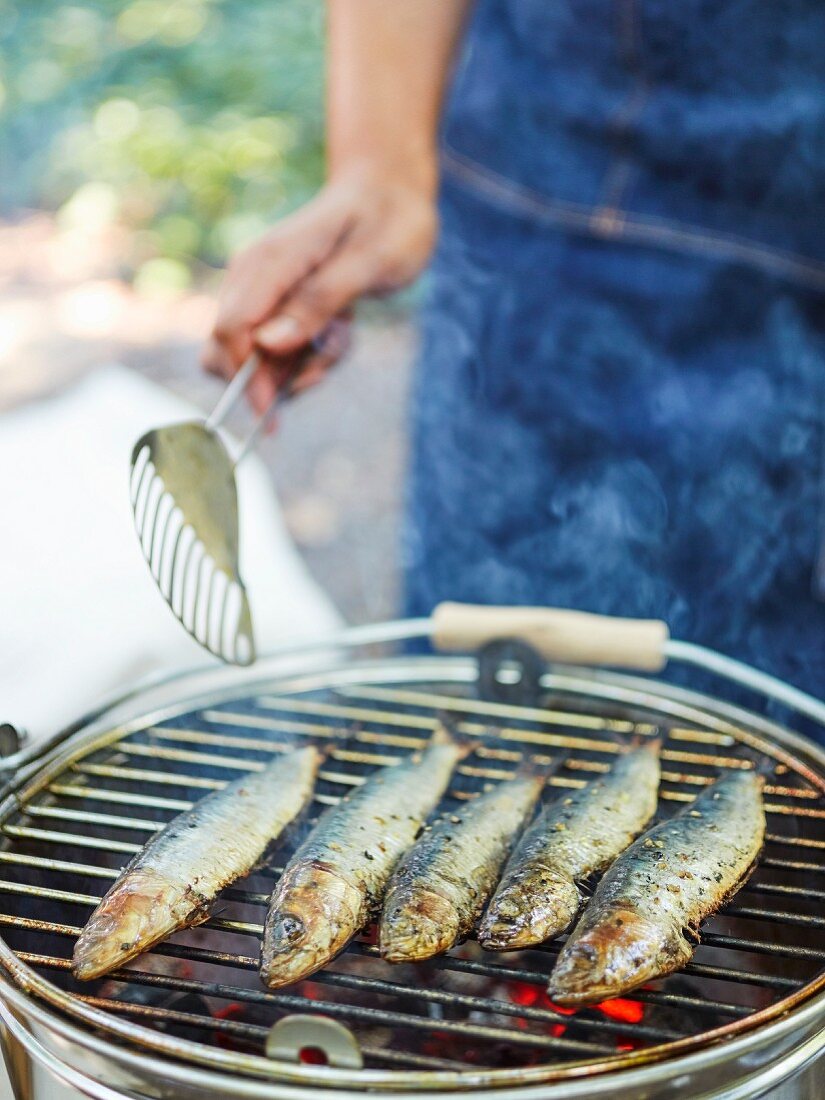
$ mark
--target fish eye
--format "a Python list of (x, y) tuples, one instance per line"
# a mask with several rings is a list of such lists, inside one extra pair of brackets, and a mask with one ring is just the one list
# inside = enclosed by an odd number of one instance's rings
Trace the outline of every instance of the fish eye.
[(286, 914), (281, 916), (274, 930), (279, 939), (285, 941), (288, 945), (292, 946), (304, 935), (305, 927), (303, 921), (292, 915)]

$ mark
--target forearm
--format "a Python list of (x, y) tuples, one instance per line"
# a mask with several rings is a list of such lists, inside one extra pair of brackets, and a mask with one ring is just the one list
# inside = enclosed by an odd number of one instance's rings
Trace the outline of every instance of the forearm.
[(444, 91), (452, 61), (471, 0), (328, 0), (328, 159), (331, 178), (351, 170), (390, 172), (432, 192), (436, 182), (436, 138)]
[(443, 97), (453, 57), (471, 0), (328, 0), (329, 31), (328, 98), (328, 182), (315, 197), (234, 257), (223, 285), (213, 332), (202, 358), (207, 368), (230, 378), (254, 351), (260, 366), (247, 392), (254, 406), (262, 411), (269, 406), (283, 380), (294, 371), (296, 354), (321, 337), (298, 385), (317, 382), (339, 354), (343, 343), (325, 338), (362, 295), (386, 293), (409, 284), (427, 264), (436, 236), (436, 140)]

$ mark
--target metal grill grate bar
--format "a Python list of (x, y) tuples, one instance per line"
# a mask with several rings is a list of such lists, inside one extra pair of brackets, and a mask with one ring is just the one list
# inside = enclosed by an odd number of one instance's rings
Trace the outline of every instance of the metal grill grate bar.
[[(189, 809), (193, 804), (190, 800), (161, 798), (140, 793), (128, 794), (99, 787), (56, 784), (51, 784), (47, 790), (62, 797), (115, 802), (140, 806), (166, 808), (181, 811)], [(825, 851), (825, 841), (809, 838), (772, 833), (767, 833), (766, 841), (792, 847), (796, 846)], [(127, 769), (118, 769), (92, 765), (84, 765), (83, 770), (106, 777), (140, 779), (155, 774)], [(160, 773), (160, 781), (186, 787), (185, 780), (171, 777), (166, 773)], [(825, 864), (799, 864), (797, 869), (825, 871)], [(212, 789), (222, 789), (227, 781), (208, 780), (205, 785)], [(315, 799), (325, 804), (335, 804), (338, 800), (332, 796), (323, 796)], [(81, 813), (72, 820), (94, 819), (96, 815)], [(780, 866), (779, 862), (772, 861), (766, 858), (762, 862), (763, 866)], [(563, 786), (579, 786), (581, 782), (566, 782)], [(555, 778), (551, 776), (548, 784), (553, 785)], [(66, 810), (66, 815), (74, 812)], [(108, 823), (115, 825), (114, 819)]]
[(137, 804), (141, 806), (178, 811), (189, 809), (194, 804), (190, 801), (156, 796), (150, 796), (143, 793), (127, 793), (103, 788), (83, 786), (75, 784), (68, 784), (53, 783), (48, 788), (49, 792), (61, 797), (101, 800), (109, 802), (133, 806)]
[(26, 808), (27, 817), (69, 821), (94, 826), (102, 826), (126, 829), (136, 831), (159, 831), (164, 827), (164, 823), (140, 818), (129, 818), (121, 816), (69, 810), (59, 807), (29, 803)]
[[(526, 758), (550, 770), (548, 785), (571, 790), (604, 773), (633, 736), (665, 734), (662, 800), (674, 806), (690, 802), (721, 770), (754, 768), (752, 744), (727, 723), (719, 731), (681, 727), (661, 731), (652, 722), (594, 713), (493, 704), (449, 692), (455, 685), (419, 690), (373, 685), (338, 684), (301, 679), (287, 693), (215, 705), (97, 741), (94, 751), (70, 765), (3, 826), (6, 839), (0, 894), (8, 897), (0, 926), (20, 930), (19, 959), (63, 976), (58, 982), (81, 1002), (160, 1027), (200, 1029), (207, 1044), (226, 1036), (259, 1050), (268, 1031), (267, 1020), (292, 1011), (319, 1011), (361, 1028), (399, 1029), (390, 1049), (367, 1052), (379, 1064), (426, 1068), (469, 1068), (457, 1051), (506, 1044), (512, 1064), (534, 1061), (538, 1055), (580, 1059), (695, 1036), (726, 1021), (729, 1030), (767, 1004), (779, 1011), (787, 995), (800, 994), (825, 962), (821, 930), (825, 883), (815, 890), (793, 876), (825, 871), (825, 843), (819, 823), (825, 816), (817, 775), (786, 752), (774, 753), (775, 774), (766, 785), (767, 810), (794, 835), (768, 834), (769, 851), (748, 885), (703, 936), (699, 957), (672, 978), (630, 995), (640, 1012), (632, 1021), (612, 1017), (597, 1007), (567, 1015), (546, 998), (547, 977), (564, 938), (506, 960), (484, 954), (473, 944), (419, 968), (422, 979), (386, 964), (365, 934), (339, 960), (293, 991), (265, 991), (255, 983), (260, 922), (232, 917), (260, 917), (269, 894), (248, 890), (242, 881), (220, 895), (234, 906), (207, 921), (191, 943), (165, 942), (146, 954), (147, 971), (123, 969), (92, 990), (67, 984), (70, 959), (30, 949), (63, 936), (68, 952), (84, 917), (140, 844), (205, 793), (222, 789), (236, 776), (262, 770), (277, 755), (312, 740), (326, 749), (315, 803), (332, 806), (374, 767), (387, 766), (424, 745), (446, 710), (475, 751), (457, 767), (453, 798), (475, 798), (485, 781), (511, 778)], [(200, 1000), (177, 1004), (166, 996), (177, 992), (250, 1005), (247, 1017), (214, 1020)], [(162, 991), (132, 1003), (99, 995), (118, 984), (147, 987)], [(761, 939), (726, 933), (749, 925), (722, 923), (726, 917), (752, 922)], [(281, 868), (270, 867), (254, 882), (264, 889)], [(211, 929), (247, 939), (215, 937)], [(212, 981), (222, 966), (229, 980)]]
[[(85, 764), (72, 768), (80, 774), (86, 773), (108, 778), (123, 779), (140, 783), (157, 783), (165, 785), (188, 788), (195, 788), (213, 791), (222, 789), (228, 785), (229, 780), (216, 780), (180, 773), (160, 772), (144, 769), (136, 769), (109, 765)], [(326, 805), (335, 805), (340, 801), (338, 797), (324, 794), (316, 791), (312, 801)], [(182, 808), (190, 808), (192, 802), (182, 803)], [(136, 803), (141, 796), (136, 795), (133, 799)]]
[[(370, 723), (431, 731), (439, 725), (440, 719), (436, 717), (423, 717), (403, 713), (284, 698), (264, 697), (257, 701), (264, 710), (295, 711), (319, 717), (339, 718), (351, 723)], [(605, 741), (528, 729), (520, 729), (493, 724), (489, 720), (493, 715), (487, 711), (488, 723), (460, 721), (455, 724), (458, 732), (469, 737), (489, 737), (494, 727), (496, 739), (571, 749), (580, 749), (614, 755), (622, 751), (621, 740)], [(616, 726), (599, 725), (594, 727), (584, 722), (575, 724), (587, 728), (596, 728), (624, 734), (636, 734), (638, 727), (624, 721)], [(231, 724), (249, 725), (249, 716), (232, 713)], [(213, 721), (220, 721), (221, 711), (205, 711), (202, 716)], [(448, 709), (466, 711), (473, 708), (454, 705)], [(649, 736), (655, 731), (652, 727), (647, 727)]]
[[(188, 1027), (193, 1027), (251, 1040), (263, 1046), (270, 1031), (269, 1027), (208, 1016), (203, 1016), (188, 1012), (84, 995), (78, 998), (85, 1003), (109, 1011), (119, 1012), (161, 1024), (175, 1023)], [(465, 1068), (463, 1063), (419, 1054), (407, 1053), (361, 1045), (361, 1052), (369, 1059), (394, 1066), (428, 1069), (459, 1070)]]
[(825, 851), (825, 840), (805, 837), (791, 836), (769, 832), (767, 832), (765, 838), (766, 842), (779, 844), (787, 846), (796, 846)]
[[(357, 688), (340, 687), (337, 694), (353, 699), (388, 701), (394, 705), (411, 705), (436, 711), (447, 710), (514, 717), (542, 724), (551, 724), (557, 720), (563, 724), (650, 736), (657, 732), (657, 727), (647, 723), (597, 718), (572, 712), (563, 713), (533, 708), (511, 706), (424, 692), (361, 686)], [(417, 725), (431, 728), (439, 719), (405, 714), (401, 717), (397, 711), (383, 711), (265, 695), (256, 700), (261, 707), (278, 710), (297, 710), (301, 712), (342, 718), (357, 722), (368, 721), (402, 724), (412, 718)], [(582, 748), (614, 755), (623, 749), (617, 741), (562, 737), (552, 734), (496, 726), (496, 737), (531, 743), (555, 744), (567, 748)], [(661, 759), (716, 767), (751, 768), (752, 762), (740, 758), (663, 749)], [(474, 724), (465, 722), (458, 724), (458, 730), (470, 736), (490, 736), (490, 724)], [(202, 713), (219, 721), (221, 710)], [(232, 715), (242, 721), (245, 716)]]
[[(116, 878), (120, 871), (113, 869), (102, 869), (96, 865), (50, 859), (31, 855), (0, 852), (0, 862), (11, 862), (21, 865), (35, 866), (55, 871), (64, 871)], [(807, 887), (799, 887), (782, 884), (761, 883), (751, 880), (743, 890), (740, 897), (749, 892), (796, 897), (809, 900), (825, 900), (825, 892)], [(266, 903), (268, 898), (264, 895), (235, 890), (233, 900), (247, 901), (254, 904)], [(13, 828), (16, 836), (43, 840), (46, 834), (42, 830), (19, 827), (7, 827), (4, 831)], [(83, 836), (86, 846), (105, 851), (115, 851), (111, 842)], [(163, 827), (163, 823), (145, 822), (140, 827), (150, 831), (157, 831)], [(52, 834), (72, 843), (78, 841), (77, 834)], [(280, 875), (282, 868), (269, 866), (268, 872)], [(127, 851), (134, 852), (141, 850), (142, 845), (134, 844)], [(736, 912), (729, 906), (727, 912)], [(225, 890), (222, 896), (230, 896)], [(95, 818), (90, 815), (92, 824)]]
[[(562, 1024), (567, 1027), (583, 1026), (590, 1030), (626, 1036), (628, 1032), (627, 1025), (607, 1019), (579, 1018), (548, 1009), (517, 1004), (490, 997), (485, 998), (458, 993), (424, 988), (418, 986), (415, 991), (415, 997), (420, 1001), (449, 1007), (460, 1006), (474, 1012), (495, 1014), (527, 1019), (546, 1024)], [(337, 972), (324, 971), (314, 977), (319, 983), (389, 996), (410, 995), (410, 990), (404, 986), (374, 978), (365, 978)], [(661, 1041), (679, 1038), (682, 1034), (671, 1029), (638, 1025), (633, 1025), (633, 1034), (638, 1037)], [(540, 984), (546, 984), (546, 979)]]
[[(31, 896), (73, 904), (96, 907), (102, 897), (51, 888), (36, 887), (28, 884), (0, 880), (0, 893)], [(261, 924), (237, 921), (218, 917), (214, 917), (199, 926), (261, 937), (263, 929)]]
[(11, 825), (3, 825), (3, 833), (9, 836), (25, 839), (38, 840), (51, 843), (63, 844), (68, 843), (82, 847), (110, 852), (134, 854), (141, 849), (143, 845), (109, 839), (103, 839), (79, 834), (59, 833), (32, 827)]
[[(544, 987), (548, 976), (546, 972), (517, 967), (454, 958), (450, 956), (443, 956), (430, 960), (430, 965), (440, 969), (453, 970), (522, 983), (538, 985)], [(683, 974), (695, 974), (721, 981), (729, 981), (733, 983), (763, 986), (786, 990), (796, 988), (799, 983), (790, 978), (770, 976), (728, 967), (723, 967), (692, 962), (683, 969)], [(354, 946), (365, 953), (371, 952), (369, 946), (360, 943)], [(557, 951), (550, 948), (544, 948), (545, 954), (554, 955)]]
[(741, 950), (748, 953), (813, 961), (819, 963), (825, 963), (825, 950), (817, 948), (783, 943), (779, 944), (754, 938), (746, 938), (717, 932), (703, 931), (701, 942), (705, 947), (720, 947), (733, 950)]
[[(492, 997), (485, 998), (443, 990), (419, 988), (415, 989), (415, 998), (420, 1002), (449, 1007), (460, 1006), (479, 1014), (527, 1019), (538, 1023), (558, 1025), (575, 1028), (581, 1027), (608, 1035), (627, 1036), (629, 1025), (587, 1012), (585, 1016), (573, 1016), (548, 1009), (517, 1004)], [(313, 977), (316, 984), (345, 988), (396, 998), (401, 997), (409, 999), (412, 995), (408, 987), (392, 982), (327, 971)], [(660, 1042), (681, 1038), (682, 1033), (669, 1028), (652, 1027), (641, 1024), (632, 1024), (632, 1035)], [(19, 952), (18, 957), (35, 965), (61, 970), (70, 970), (70, 961), (55, 956), (35, 955)], [(221, 958), (210, 958), (215, 953), (184, 949), (175, 953), (177, 957), (199, 958), (203, 961), (222, 962)], [(226, 997), (261, 1001), (255, 990), (254, 997), (244, 997), (245, 990), (222, 984)], [(248, 957), (237, 957), (246, 969), (257, 970), (257, 961)], [(730, 1006), (729, 1015), (740, 1015), (740, 1006)], [(546, 984), (546, 976), (537, 983), (532, 984)], [(199, 983), (204, 993), (206, 983)], [(119, 972), (132, 975), (131, 970)], [(102, 1005), (110, 1003), (100, 998)]]
[[(222, 789), (228, 781), (211, 779), (189, 773), (159, 772), (148, 769), (127, 768), (108, 764), (84, 764), (74, 766), (78, 772), (108, 777), (134, 780), (144, 783), (154, 783), (212, 790)], [(260, 762), (192, 753), (183, 756), (183, 751), (154, 749), (150, 746), (127, 746), (123, 745), (114, 758), (124, 754), (183, 762), (195, 760), (202, 763), (231, 770), (260, 771), (265, 765)], [(767, 802), (763, 805), (767, 814), (825, 819), (825, 808), (797, 807)], [(465, 764), (456, 769), (458, 773), (497, 779), (511, 778), (516, 772), (471, 769)], [(694, 800), (695, 794), (660, 789), (659, 800), (686, 803)], [(362, 781), (341, 773), (330, 773), (322, 770), (318, 776), (330, 782), (352, 786)], [(570, 779), (560, 776), (549, 776), (548, 785), (569, 788), (580, 788), (587, 781)], [(339, 800), (334, 796), (316, 792), (313, 800), (325, 804), (334, 804)], [(457, 790), (449, 792), (453, 797), (467, 799), (475, 796), (470, 793)]]
[[(247, 774), (264, 770), (268, 763), (250, 759), (230, 757), (185, 750), (165, 749), (158, 746), (134, 744), (123, 744), (118, 747), (117, 755), (124, 754), (130, 756), (146, 757), (156, 759), (218, 767)], [(323, 768), (318, 773), (318, 779), (338, 785), (349, 786), (360, 786), (365, 782), (365, 778), (361, 776), (331, 771)], [(273, 755), (281, 755), (292, 746), (284, 746), (280, 753), (274, 751)]]
[(114, 879), (119, 875), (120, 871), (87, 864), (82, 864), (64, 860), (41, 857), (10, 852), (0, 852), (0, 862), (40, 868), (53, 871), (77, 874), (84, 874), (94, 877)]
[[(613, 1046), (564, 1037), (533, 1034), (520, 1030), (513, 1031), (498, 1027), (445, 1019), (437, 1020), (409, 1013), (313, 999), (312, 1006), (314, 1010), (336, 1017), (384, 1026), (432, 1031), (434, 1025), (440, 1031), (462, 1036), (550, 1050), (565, 1050), (579, 1054), (616, 1053)], [(157, 987), (235, 1001), (244, 1001), (281, 1008), (303, 1010), (307, 1007), (306, 999), (298, 995), (275, 993), (175, 976), (153, 974), (131, 968), (113, 971), (109, 976), (110, 980)], [(20, 951), (17, 956), (27, 964), (67, 971), (71, 968), (70, 960)], [(519, 1007), (501, 1001), (501, 1006), (511, 1010)], [(568, 1023), (568, 1018), (559, 1016), (558, 1021)], [(410, 990), (402, 986), (404, 994), (410, 996)]]
[(722, 747), (730, 747), (736, 744), (733, 735), (716, 732), (677, 727), (671, 726), (668, 731), (669, 739), (701, 744), (710, 744)]
[[(548, 976), (547, 972), (464, 959), (446, 955), (429, 960), (428, 966), (457, 973), (468, 973), (504, 981), (513, 981), (545, 987)], [(764, 986), (779, 989), (796, 989), (800, 982), (788, 978), (732, 968), (691, 962), (681, 972), (741, 984)], [(188, 945), (165, 942), (154, 947), (151, 953), (184, 959), (202, 961), (257, 971), (258, 961), (249, 956)], [(61, 924), (35, 919), (0, 913), (0, 925), (15, 926), (77, 938), (81, 931), (81, 926)], [(353, 953), (376, 956), (376, 948), (362, 940), (356, 940), (349, 949)], [(802, 957), (825, 961), (825, 951), (798, 949), (789, 957)], [(542, 950), (549, 956), (555, 955), (559, 948), (547, 947)], [(771, 953), (772, 944), (760, 944), (756, 947), (762, 946), (764, 952)]]
[[(636, 990), (633, 995), (635, 1000), (644, 1000), (657, 1004), (665, 1004), (683, 1007), (710, 1013), (737, 1016), (749, 1014), (750, 1010), (744, 1006), (716, 1000), (645, 990)], [(349, 975), (332, 975), (328, 972), (321, 972), (315, 980), (324, 981), (332, 977), (336, 984), (348, 985), (352, 988), (369, 988), (377, 991), (379, 984), (389, 989), (398, 990), (389, 983), (380, 983), (375, 979), (366, 979)], [(489, 999), (469, 998), (466, 1007), (478, 1007), (484, 1003), (490, 1003)], [(419, 988), (416, 989), (416, 996), (427, 999), (432, 997), (433, 991)], [(560, 1022), (568, 1022), (570, 1017), (555, 1013), (549, 1013), (553, 1020)], [(522, 1006), (508, 1005), (511, 1015), (522, 1015)], [(446, 1003), (456, 1003), (456, 994), (450, 994)], [(498, 976), (494, 967), (485, 976)], [(546, 984), (547, 975), (543, 975), (540, 984)], [(502, 1011), (497, 1005), (496, 1012)], [(539, 1010), (545, 1014), (548, 1010)], [(533, 1018), (545, 1018), (537, 1016)]]
[[(155, 726), (146, 731), (150, 739), (239, 749), (275, 755), (293, 749), (293, 743), (173, 727)], [(151, 756), (180, 761), (194, 760), (234, 769), (255, 770), (264, 766), (248, 759), (164, 750), (151, 751), (147, 745), (119, 745), (120, 751), (135, 755)], [(375, 766), (393, 765), (400, 757), (393, 755), (354, 752), (350, 750), (332, 749), (327, 754), (329, 759)], [(710, 786), (715, 777), (662, 770), (662, 781), (683, 785)], [(820, 797), (813, 790), (766, 783), (765, 794), (808, 800)], [(567, 757), (563, 763), (566, 769), (605, 774), (610, 768), (610, 763)], [(482, 770), (459, 765), (458, 774), (475, 775), (493, 779), (510, 778), (514, 772), (505, 770)], [(524, 753), (486, 749), (480, 745), (475, 755), (501, 757), (517, 763), (524, 759)], [(359, 735), (344, 728), (313, 726), (313, 736), (350, 736), (358, 741)], [(532, 754), (532, 760), (546, 767), (554, 762), (554, 757), (543, 757)], [(426, 745), (426, 738), (415, 739), (415, 748)], [(750, 767), (749, 763), (738, 761), (737, 768)], [(333, 782), (347, 782), (347, 779), (332, 779)], [(295, 730), (299, 736), (305, 731)]]
[[(461, 697), (417, 693), (393, 689), (371, 688), (352, 688), (345, 686), (337, 689), (337, 694), (353, 699), (388, 701), (396, 706), (408, 704), (437, 711), (454, 710), (472, 714), (481, 714), (489, 722), (493, 718), (513, 718), (538, 724), (624, 733), (653, 732), (654, 726), (621, 719), (609, 718), (594, 715), (510, 705)], [(422, 728), (431, 728), (431, 723), (438, 720), (397, 712), (377, 711), (373, 709), (348, 707), (311, 700), (286, 699), (279, 696), (264, 695), (258, 697), (257, 702), (262, 707), (276, 710), (293, 709), (298, 712), (364, 721), (379, 721), (388, 720), (400, 725), (408, 724), (410, 718)], [(299, 704), (293, 708), (288, 705), (294, 702)]]
[(796, 913), (788, 911), (775, 911), (757, 907), (737, 905), (727, 905), (725, 911), (726, 915), (736, 916), (803, 927), (810, 927), (825, 928), (825, 916), (819, 916)]
[(760, 866), (764, 868), (787, 870), (803, 873), (825, 873), (825, 865), (808, 862), (794, 861), (770, 857), (764, 857), (760, 862)]
[[(537, 1023), (562, 1025), (566, 1028), (581, 1026), (600, 1033), (626, 1035), (630, 1033), (659, 1041), (680, 1038), (680, 1033), (669, 1029), (619, 1023), (603, 1018), (569, 1016), (549, 1009), (520, 1005), (494, 997), (477, 997), (453, 991), (417, 987), (414, 992), (406, 986), (377, 979), (325, 970), (313, 977), (316, 984), (347, 988), (374, 996), (413, 999), (418, 1003), (465, 1008), (474, 1013), (525, 1019)], [(228, 984), (147, 972), (131, 968), (112, 972), (109, 980), (133, 982), (231, 1000), (278, 1006), (287, 997), (290, 1003), (306, 1004), (303, 997), (262, 991)], [(710, 1014), (741, 1018), (750, 1014), (750, 1009), (744, 1006), (669, 993), (642, 991), (634, 995), (636, 1000)], [(333, 1002), (336, 1006), (336, 1015), (353, 1018), (377, 1019), (377, 1015), (385, 1015), (386, 1021), (402, 1027), (419, 1027), (426, 1021), (433, 1027), (433, 1019), (412, 1013), (370, 1009)], [(19, 958), (31, 965), (70, 972), (71, 961), (60, 957), (17, 951)], [(581, 1052), (609, 1049), (591, 1041), (567, 1038), (560, 1042), (560, 1047)], [(500, 1038), (511, 1033), (478, 1023), (475, 1037)], [(323, 1002), (313, 997), (313, 1008), (320, 1009)], [(446, 1021), (438, 1019), (438, 1028)]]

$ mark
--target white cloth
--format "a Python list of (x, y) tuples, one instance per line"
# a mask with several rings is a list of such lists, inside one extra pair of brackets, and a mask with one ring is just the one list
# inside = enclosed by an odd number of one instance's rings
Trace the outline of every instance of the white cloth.
[[(184, 401), (122, 366), (101, 368), (57, 397), (18, 408), (0, 417), (0, 719), (24, 727), (36, 738), (55, 732), (109, 694), (154, 671), (195, 666), (212, 660), (180, 626), (155, 586), (136, 539), (128, 493), (129, 461), (134, 442), (146, 429), (199, 415)], [(293, 640), (321, 635), (342, 625), (337, 611), (306, 570), (286, 531), (268, 471), (252, 454), (238, 467), (242, 575), (248, 588), (259, 652)]]

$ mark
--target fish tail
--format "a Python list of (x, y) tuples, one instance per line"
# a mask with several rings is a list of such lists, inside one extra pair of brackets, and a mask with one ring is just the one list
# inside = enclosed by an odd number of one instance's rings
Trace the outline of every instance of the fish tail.
[(752, 760), (754, 770), (756, 777), (760, 780), (763, 787), (768, 780), (773, 779), (776, 773), (776, 761), (764, 753), (754, 753)]
[(538, 758), (527, 751), (523, 756), (514, 773), (512, 778), (523, 779), (540, 779), (542, 787), (561, 770), (564, 762), (563, 758), (559, 756), (551, 758)]
[(648, 749), (649, 751), (658, 755), (661, 749), (663, 738), (661, 731), (658, 731), (654, 734), (635, 734), (626, 743), (627, 747), (627, 751), (633, 751), (641, 749)]
[(441, 711), (438, 716), (439, 723), (434, 729), (429, 742), (429, 746), (442, 745), (454, 745), (459, 755), (459, 759), (463, 759), (474, 751), (478, 743), (460, 730), (458, 720), (454, 715), (447, 715)]

